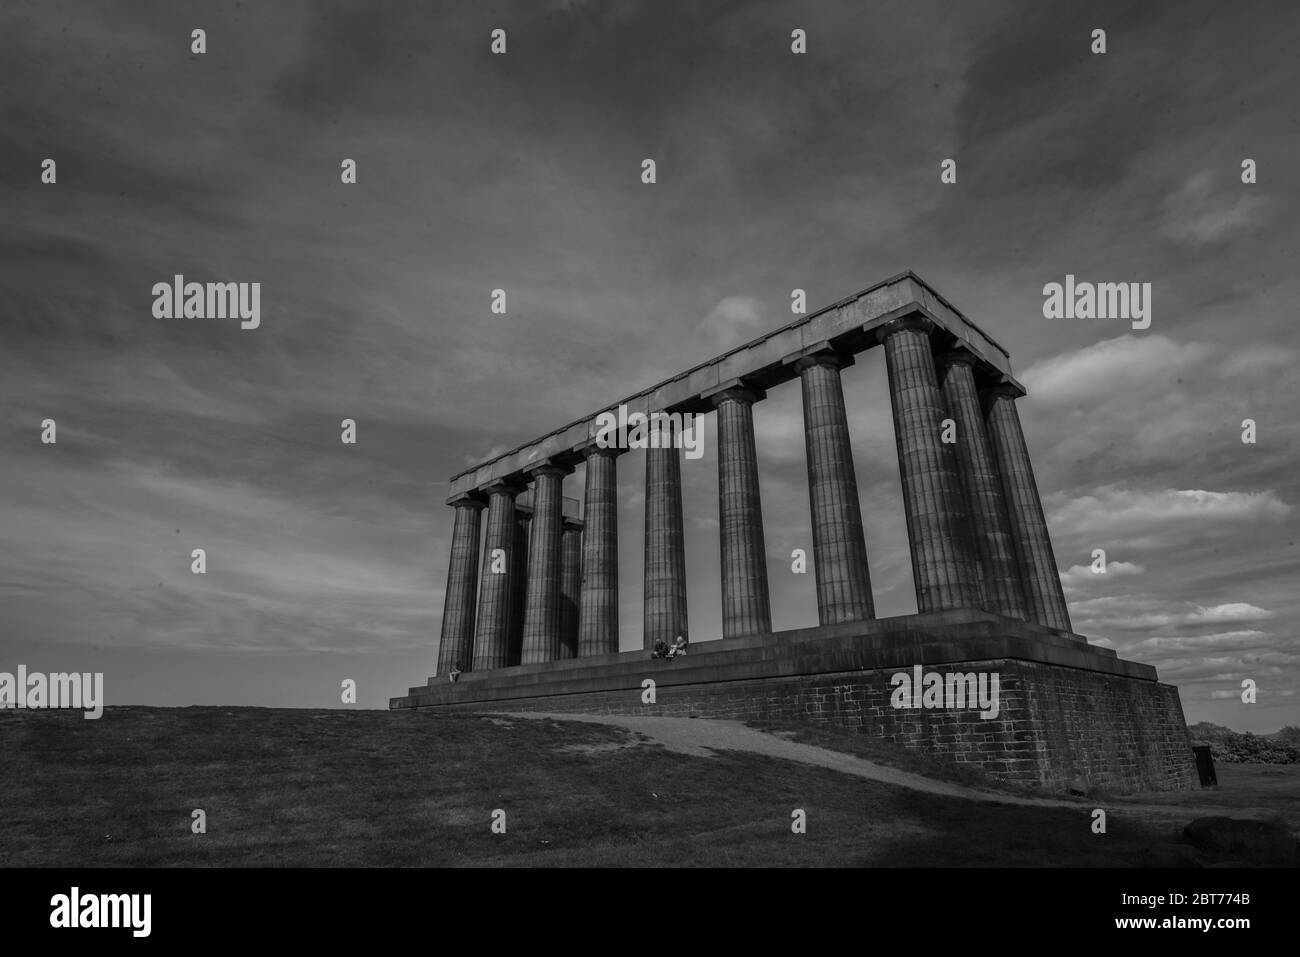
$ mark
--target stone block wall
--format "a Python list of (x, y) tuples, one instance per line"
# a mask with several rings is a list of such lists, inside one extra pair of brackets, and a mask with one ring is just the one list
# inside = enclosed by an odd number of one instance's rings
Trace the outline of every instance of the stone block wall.
[[(998, 672), (1000, 707), (996, 717), (981, 719), (978, 707), (959, 709), (894, 709), (891, 677), (902, 668), (685, 684), (658, 684), (655, 704), (643, 704), (640, 683), (615, 690), (520, 697), (502, 701), (451, 703), (438, 706), (445, 711), (529, 711), (710, 717), (737, 719), (807, 721), (856, 731), (983, 768), (993, 779), (1059, 792), (1077, 780), (1114, 792), (1194, 788), (1198, 780), (1177, 688), (1128, 676), (1015, 659), (952, 662), (925, 669), (942, 673)], [(674, 667), (673, 663), (646, 661), (645, 678)]]

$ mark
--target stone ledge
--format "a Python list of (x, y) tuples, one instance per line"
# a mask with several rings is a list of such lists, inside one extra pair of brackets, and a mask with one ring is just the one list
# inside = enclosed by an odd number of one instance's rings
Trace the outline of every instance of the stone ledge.
[(465, 673), (455, 684), (440, 676), (389, 702), (392, 709), (446, 706), (474, 702), (505, 702), (515, 699), (636, 689), (650, 676), (661, 688), (889, 669), (906, 670), (919, 663), (927, 668), (977, 660), (1014, 659), (1150, 681), (1158, 679), (1154, 667), (1119, 659), (1112, 650), (1096, 648), (1074, 636), (974, 609), (959, 610), (789, 631), (693, 644), (685, 657), (669, 661), (651, 660), (644, 650)]

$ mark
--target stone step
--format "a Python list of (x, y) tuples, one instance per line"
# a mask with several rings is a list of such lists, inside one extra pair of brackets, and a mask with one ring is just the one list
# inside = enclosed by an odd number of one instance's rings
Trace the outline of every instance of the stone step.
[(464, 673), (456, 684), (439, 676), (394, 702), (393, 707), (406, 707), (638, 688), (647, 676), (662, 685), (676, 685), (886, 669), (906, 670), (916, 665), (940, 668), (946, 663), (986, 661), (1011, 658), (1154, 680), (1155, 670), (1061, 635), (994, 616), (967, 615), (951, 617), (942, 625), (932, 616), (912, 616), (869, 623), (858, 623), (694, 644), (686, 656), (672, 660), (651, 660), (647, 652), (639, 651)]
[[(713, 660), (713, 656), (725, 655), (737, 665), (754, 659), (744, 653), (760, 648), (760, 657), (775, 655), (774, 645), (797, 645), (809, 641), (856, 636), (870, 648), (873, 640), (897, 641), (912, 633), (926, 637), (932, 636), (936, 628), (978, 626), (973, 634), (1006, 633), (1031, 637), (1048, 645), (1068, 649), (1082, 649), (1116, 659), (1114, 650), (1089, 645), (1082, 638), (1016, 619), (1010, 619), (976, 609), (955, 610), (814, 627), (691, 643), (686, 661)], [(489, 675), (504, 677), (545, 673), (555, 678), (585, 674), (589, 668), (642, 662), (649, 659), (649, 651), (639, 650), (516, 666), (479, 673), (464, 672), (459, 683), (473, 682)], [(445, 675), (431, 676), (425, 686), (431, 687), (449, 682)], [(419, 688), (411, 688), (411, 694), (418, 693)]]

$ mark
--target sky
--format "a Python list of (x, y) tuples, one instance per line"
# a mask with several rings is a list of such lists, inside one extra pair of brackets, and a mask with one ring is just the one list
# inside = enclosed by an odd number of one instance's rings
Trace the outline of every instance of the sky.
[[(1187, 717), (1265, 733), (1300, 721), (1297, 368), (1297, 65), (1294, 3), (715, 2), (363, 3), (9, 2), (0, 15), (0, 670), (104, 672), (108, 704), (339, 707), (341, 681), (357, 681), (357, 706), (379, 708), (435, 671), (453, 513), (444, 503), (450, 476), (790, 321), (791, 289), (804, 289), (813, 310), (911, 268), (1006, 348), (1028, 395), (1019, 405), (1076, 631), (1176, 683)], [(878, 616), (915, 612), (883, 355), (873, 349), (843, 374)], [(775, 628), (816, 624), (814, 576), (791, 573), (791, 550), (812, 547), (798, 385), (787, 384), (754, 408)], [(720, 634), (716, 458), (683, 461), (691, 636), (696, 642)], [(261, 282), (261, 323), (154, 317), (152, 286), (179, 273), (191, 281)], [(1045, 283), (1086, 280), (1151, 283), (1151, 323), (1043, 317)], [(644, 452), (619, 458), (622, 649), (639, 648)], [(490, 53), (492, 30), (506, 30), (506, 54)], [(192, 549), (206, 550), (206, 574), (191, 573)], [(356, 444), (340, 441), (342, 419), (356, 420)], [(1256, 704), (1239, 700), (1246, 677), (1259, 686)], [(489, 310), (495, 288), (508, 294), (504, 316)], [(807, 53), (791, 52), (792, 30), (806, 31)], [(956, 183), (940, 182), (943, 160), (956, 160)], [(1110, 563), (1104, 576), (1089, 570), (1098, 547)], [(641, 182), (644, 158), (656, 160), (656, 183)], [(1106, 30), (1106, 53), (1091, 53), (1094, 29)], [(206, 53), (191, 52), (193, 29), (206, 31)], [(1256, 161), (1257, 183), (1241, 182), (1245, 158)], [(43, 420), (56, 421), (57, 442), (41, 442)], [(341, 182), (343, 160), (356, 161), (356, 183)], [(1242, 443), (1244, 418), (1256, 420), (1256, 442)], [(44, 159), (56, 160), (56, 182), (42, 183)], [(581, 497), (581, 469), (563, 491)]]

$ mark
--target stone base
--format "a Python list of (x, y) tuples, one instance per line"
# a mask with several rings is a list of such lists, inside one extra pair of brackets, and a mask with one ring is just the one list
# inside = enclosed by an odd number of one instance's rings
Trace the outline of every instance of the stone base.
[[(448, 711), (543, 711), (810, 721), (850, 729), (982, 767), (992, 778), (1057, 791), (1078, 780), (1114, 792), (1193, 788), (1198, 779), (1177, 688), (1158, 682), (1154, 668), (1117, 658), (1112, 650), (1088, 645), (1084, 638), (977, 610), (965, 609), (695, 643), (685, 657), (665, 662), (640, 651), (461, 674), (458, 683), (441, 676), (390, 702), (391, 709), (430, 708)], [(998, 713), (983, 719), (978, 703), (955, 701), (955, 707), (894, 707), (902, 696), (892, 678), (902, 672), (911, 679), (918, 664), (924, 672), (998, 674)], [(643, 703), (645, 678), (654, 680), (655, 703)]]

